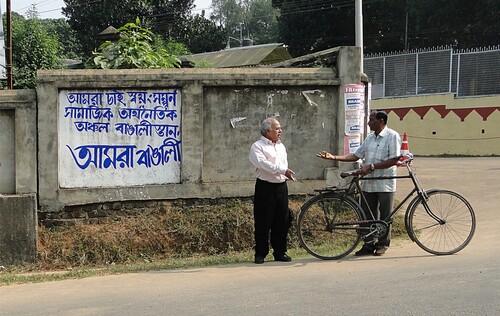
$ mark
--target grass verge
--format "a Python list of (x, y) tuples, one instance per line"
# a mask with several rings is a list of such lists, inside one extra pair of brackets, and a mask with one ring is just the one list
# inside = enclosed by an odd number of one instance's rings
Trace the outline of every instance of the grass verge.
[[(6, 267), (0, 270), (0, 285), (54, 281), (124, 273), (133, 273), (157, 270), (194, 268), (239, 263), (253, 263), (253, 206), (251, 202), (236, 199), (229, 202), (217, 205), (197, 206), (186, 208), (175, 206), (163, 208), (157, 211), (130, 217), (119, 217), (108, 223), (92, 225), (80, 225), (63, 229), (48, 229), (41, 226), (38, 233), (38, 257), (36, 263), (30, 265)], [(295, 259), (309, 256), (300, 246), (295, 225), (289, 230), (289, 254)], [(406, 235), (402, 216), (397, 218), (393, 228), (393, 238), (400, 238)], [(290, 198), (290, 208), (297, 214), (306, 197)]]

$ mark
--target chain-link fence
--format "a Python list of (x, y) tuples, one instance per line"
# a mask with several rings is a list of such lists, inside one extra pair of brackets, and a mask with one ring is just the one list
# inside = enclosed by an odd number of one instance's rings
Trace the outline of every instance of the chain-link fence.
[(500, 94), (500, 46), (494, 47), (459, 51), (448, 48), (416, 51), (398, 54), (371, 55), (364, 58), (364, 71), (372, 81), (372, 99), (382, 98), (409, 96), (443, 93), (455, 93), (458, 97), (492, 95)]

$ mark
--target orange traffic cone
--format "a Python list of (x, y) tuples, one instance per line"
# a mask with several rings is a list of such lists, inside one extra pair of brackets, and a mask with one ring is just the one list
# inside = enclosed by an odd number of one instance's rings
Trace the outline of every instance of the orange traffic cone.
[(403, 136), (403, 138), (400, 153), (401, 151), (401, 155), (405, 155), (409, 153), (409, 149), (407, 136), (406, 131)]
[(398, 162), (397, 161), (397, 166), (400, 166), (411, 163), (412, 159), (413, 161), (413, 156), (409, 151), (409, 149), (406, 131), (403, 136), (403, 138), (401, 147), (400, 152), (401, 156)]

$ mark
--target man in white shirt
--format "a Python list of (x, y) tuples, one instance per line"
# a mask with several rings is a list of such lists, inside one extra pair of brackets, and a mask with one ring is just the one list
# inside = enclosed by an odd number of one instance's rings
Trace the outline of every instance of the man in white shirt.
[[(397, 132), (387, 127), (387, 114), (383, 111), (374, 111), (370, 113), (368, 124), (371, 132), (354, 154), (342, 155), (333, 155), (325, 150), (316, 155), (320, 158), (345, 162), (354, 162), (362, 158), (363, 164), (359, 172), (362, 176), (373, 172), (373, 177), (392, 177), (397, 175), (397, 163), (400, 156), (401, 139)], [(391, 179), (369, 180), (362, 181), (362, 188), (366, 201), (362, 201), (361, 205), (366, 214), (374, 213), (375, 219), (386, 219), (389, 215), (393, 208), (394, 195), (396, 190), (396, 178)], [(387, 236), (378, 240), (367, 238), (362, 248), (354, 254), (357, 256), (363, 256), (372, 255), (379, 256), (384, 255), (390, 244), (390, 228)]]
[(279, 122), (275, 117), (269, 117), (262, 122), (261, 131), (261, 139), (252, 144), (249, 156), (249, 160), (255, 168), (256, 181), (254, 199), (255, 254), (254, 261), (257, 264), (262, 264), (269, 251), (269, 235), (271, 238), (271, 244), (275, 261), (290, 262), (292, 259), (286, 254), (287, 248), (287, 238), (289, 226), (288, 193), (286, 181), (288, 179), (295, 181), (294, 172), (288, 168), (287, 154), (286, 149), (280, 139), (283, 131)]

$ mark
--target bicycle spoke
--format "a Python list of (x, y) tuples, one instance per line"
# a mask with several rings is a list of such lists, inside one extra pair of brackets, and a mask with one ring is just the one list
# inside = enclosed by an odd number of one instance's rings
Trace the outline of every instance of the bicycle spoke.
[(421, 248), (431, 253), (440, 255), (456, 253), (462, 249), (470, 242), (475, 230), (475, 216), (469, 203), (461, 196), (455, 192), (443, 190), (436, 190), (428, 193), (428, 200), (421, 199), (414, 204), (409, 214), (409, 233)]
[[(355, 205), (348, 201), (336, 195), (331, 194), (329, 195), (319, 195), (306, 203), (300, 213), (298, 227), (299, 237), (304, 248), (312, 255), (322, 259), (337, 259), (346, 255), (355, 248), (360, 238), (358, 234), (356, 222), (360, 219), (358, 211)], [(335, 225), (340, 222), (343, 225)], [(350, 222), (354, 224), (347, 224)]]

